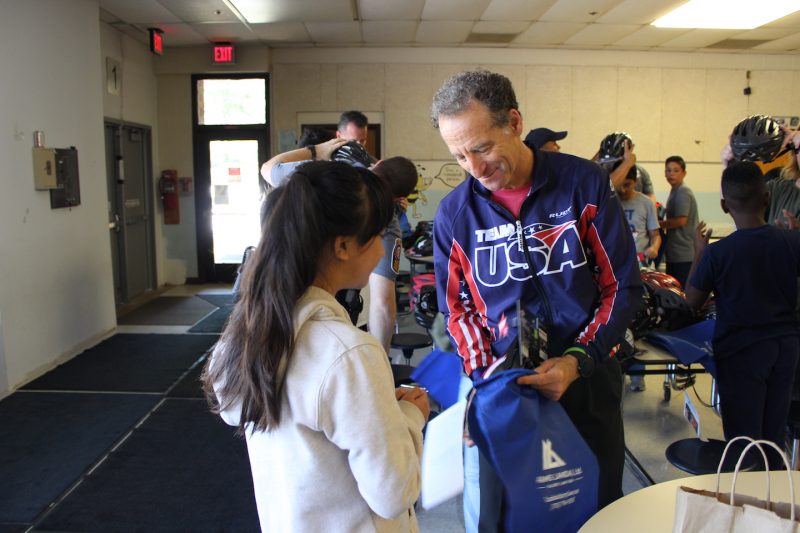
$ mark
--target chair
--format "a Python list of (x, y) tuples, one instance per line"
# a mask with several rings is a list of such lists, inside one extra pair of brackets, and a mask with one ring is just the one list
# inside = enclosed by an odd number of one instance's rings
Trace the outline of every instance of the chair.
[(391, 341), (391, 347), (401, 350), (407, 366), (410, 366), (414, 350), (432, 346), (432, 341), (429, 335), (422, 333), (412, 333), (397, 333), (392, 336)]
[(787, 421), (787, 431), (788, 435), (791, 440), (791, 450), (790, 463), (792, 470), (796, 470), (800, 459), (800, 400), (793, 398), (791, 402), (789, 415)]
[[(686, 438), (674, 442), (667, 447), (665, 454), (668, 461), (676, 467), (691, 474), (707, 474), (716, 472), (726, 444), (725, 441), (714, 439), (704, 441), (698, 438)], [(722, 468), (722, 472), (733, 472), (739, 453), (729, 453)]]

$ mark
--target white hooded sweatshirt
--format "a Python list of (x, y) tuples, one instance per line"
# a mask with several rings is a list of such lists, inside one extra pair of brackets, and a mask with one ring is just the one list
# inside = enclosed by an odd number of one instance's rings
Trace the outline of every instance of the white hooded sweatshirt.
[[(396, 400), (390, 364), (385, 352), (377, 340), (352, 325), (346, 312), (331, 294), (311, 286), (295, 307), (295, 349), (286, 371), (280, 425), (267, 432), (247, 430), (246, 435), (261, 529), (266, 532), (416, 532), (418, 528), (413, 506), (419, 495), (423, 417), (418, 408), (409, 402)], [(221, 414), (228, 424), (238, 425), (239, 411), (235, 407)]]

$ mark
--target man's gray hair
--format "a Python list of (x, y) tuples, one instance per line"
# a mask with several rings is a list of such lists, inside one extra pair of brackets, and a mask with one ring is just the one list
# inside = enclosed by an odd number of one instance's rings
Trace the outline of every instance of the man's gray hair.
[(439, 115), (455, 115), (464, 111), (473, 100), (485, 106), (489, 110), (495, 126), (505, 126), (509, 120), (508, 111), (519, 107), (511, 81), (503, 75), (485, 70), (461, 72), (448, 79), (434, 95), (431, 110), (431, 117), (434, 128), (439, 128)]

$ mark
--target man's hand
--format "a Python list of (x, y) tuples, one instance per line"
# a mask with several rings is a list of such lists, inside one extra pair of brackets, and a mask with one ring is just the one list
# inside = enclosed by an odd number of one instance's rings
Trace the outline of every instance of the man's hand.
[(317, 158), (321, 160), (330, 160), (333, 152), (340, 147), (348, 142), (346, 139), (339, 138), (335, 138), (320, 144), (316, 145)]
[(535, 370), (536, 374), (523, 376), (517, 379), (517, 384), (530, 386), (549, 399), (558, 401), (572, 382), (576, 380), (579, 376), (577, 359), (571, 355), (566, 355), (561, 357), (552, 357), (546, 360), (539, 366)]
[(658, 249), (653, 247), (654, 246), (649, 246), (643, 250), (644, 255), (648, 258), (650, 259), (654, 259), (657, 257), (658, 253)]
[(398, 197), (394, 199), (396, 205), (398, 205), (403, 211), (407, 210), (409, 204), (407, 198), (405, 197)]

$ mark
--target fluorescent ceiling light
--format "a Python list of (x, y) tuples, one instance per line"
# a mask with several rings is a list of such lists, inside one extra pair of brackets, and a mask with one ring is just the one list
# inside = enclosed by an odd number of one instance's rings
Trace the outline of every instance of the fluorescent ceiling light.
[(653, 22), (652, 26), (672, 28), (734, 29), (752, 29), (768, 23), (800, 10), (800, 2), (796, 0), (691, 0)]

